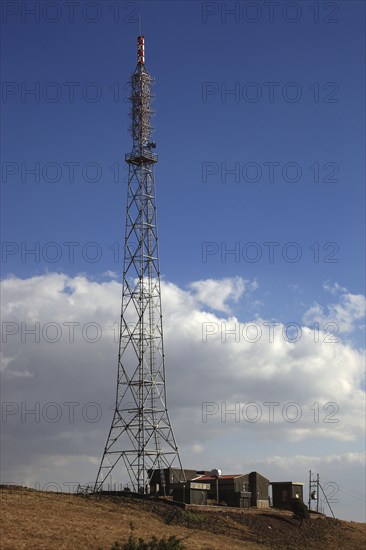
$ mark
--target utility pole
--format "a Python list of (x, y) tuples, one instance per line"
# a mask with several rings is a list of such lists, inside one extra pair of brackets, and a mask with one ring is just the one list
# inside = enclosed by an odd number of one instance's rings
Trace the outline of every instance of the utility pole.
[[(308, 507), (311, 512), (311, 502), (316, 499), (316, 512), (319, 513), (320, 491), (321, 490), (323, 494), (333, 518), (335, 518), (334, 514), (327, 497), (320, 482), (320, 475), (316, 473), (316, 480), (312, 475), (311, 469), (309, 472), (309, 496)], [(323, 514), (323, 507), (321, 511)]]

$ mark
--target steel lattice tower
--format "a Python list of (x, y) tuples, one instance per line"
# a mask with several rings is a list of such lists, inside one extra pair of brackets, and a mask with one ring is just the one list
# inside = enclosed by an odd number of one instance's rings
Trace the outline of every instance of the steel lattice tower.
[(133, 141), (132, 152), (124, 156), (129, 168), (124, 257), (124, 262), (116, 400), (114, 416), (93, 491), (101, 491), (103, 483), (122, 458), (135, 492), (149, 493), (149, 484), (154, 471), (160, 469), (162, 489), (165, 495), (164, 468), (174, 468), (171, 473), (177, 482), (185, 478), (167, 409), (159, 261), (154, 172), (154, 165), (157, 161), (157, 155), (152, 152), (156, 144), (150, 141), (153, 130), (151, 120), (153, 113), (151, 106), (153, 79), (146, 69), (144, 55), (144, 36), (138, 36), (138, 62), (130, 81), (131, 89), (131, 130)]

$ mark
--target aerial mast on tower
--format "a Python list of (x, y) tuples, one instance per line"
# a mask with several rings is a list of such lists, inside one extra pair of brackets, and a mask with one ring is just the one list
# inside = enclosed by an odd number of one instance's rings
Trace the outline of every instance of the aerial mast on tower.
[(133, 140), (132, 152), (124, 156), (129, 168), (124, 255), (124, 260), (116, 400), (114, 415), (93, 491), (99, 491), (118, 463), (125, 466), (134, 492), (148, 493), (153, 471), (160, 470), (161, 489), (165, 495), (165, 478), (163, 470), (175, 468), (170, 472), (176, 482), (184, 480), (184, 474), (167, 409), (161, 300), (160, 275), (154, 173), (154, 166), (158, 159), (153, 150), (156, 144), (151, 140), (153, 111), (151, 107), (153, 79), (145, 67), (144, 36), (138, 36), (138, 64), (130, 79), (131, 93), (131, 132)]

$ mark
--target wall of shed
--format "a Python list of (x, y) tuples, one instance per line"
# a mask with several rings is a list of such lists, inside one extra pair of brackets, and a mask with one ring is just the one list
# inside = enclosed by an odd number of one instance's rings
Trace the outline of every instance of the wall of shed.
[(295, 498), (297, 493), (299, 496), (299, 500), (303, 501), (303, 485), (294, 485), (290, 483), (284, 483), (274, 484), (272, 486), (272, 502), (274, 507), (284, 509), (292, 509), (292, 499)]

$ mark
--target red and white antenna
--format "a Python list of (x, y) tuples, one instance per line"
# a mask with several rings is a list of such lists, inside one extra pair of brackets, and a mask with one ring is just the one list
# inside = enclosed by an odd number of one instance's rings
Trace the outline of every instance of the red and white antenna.
[(138, 36), (138, 64), (140, 65), (144, 65), (145, 61), (145, 53), (144, 40), (144, 36)]

